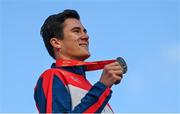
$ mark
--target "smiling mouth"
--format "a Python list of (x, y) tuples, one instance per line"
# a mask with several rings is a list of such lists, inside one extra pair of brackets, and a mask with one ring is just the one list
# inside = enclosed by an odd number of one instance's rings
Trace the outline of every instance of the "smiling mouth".
[(86, 45), (79, 45), (82, 47), (89, 47)]
[(79, 46), (88, 48), (88, 44), (79, 44)]

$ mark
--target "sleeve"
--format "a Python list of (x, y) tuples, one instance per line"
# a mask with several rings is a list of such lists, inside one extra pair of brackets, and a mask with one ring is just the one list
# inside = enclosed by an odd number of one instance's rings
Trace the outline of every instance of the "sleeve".
[(102, 111), (108, 102), (111, 96), (112, 91), (111, 91), (109, 87), (107, 87), (103, 84), (101, 82), (97, 82), (81, 100), (81, 102), (73, 109), (72, 110), (71, 103), (71, 98), (69, 93), (63, 80), (59, 78), (60, 77), (55, 75), (49, 74), (47, 73), (44, 77), (39, 79), (35, 88), (34, 96), (37, 108), (40, 113), (64, 113), (62, 112), (71, 113), (98, 113), (102, 112)]

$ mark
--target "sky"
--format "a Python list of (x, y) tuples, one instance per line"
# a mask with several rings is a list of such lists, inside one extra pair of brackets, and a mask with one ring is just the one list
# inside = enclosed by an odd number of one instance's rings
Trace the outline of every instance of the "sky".
[[(61, 12), (65, 9), (73, 9), (77, 10), (81, 17), (81, 21), (88, 31), (90, 38), (90, 47), (91, 57), (86, 61), (93, 61), (115, 59), (120, 56), (124, 58), (128, 66), (128, 70), (120, 84), (112, 87), (113, 92), (112, 97), (109, 102), (114, 111), (118, 113), (138, 113), (142, 112), (147, 113), (171, 113), (180, 112), (180, 28), (180, 0), (85, 0), (4, 0), (0, 0), (0, 112), (4, 113), (7, 112), (25, 112), (32, 113), (37, 112), (33, 96), (34, 92), (34, 87), (38, 79), (42, 72), (49, 68), (54, 61), (48, 54), (43, 43), (43, 41), (39, 33), (41, 25), (48, 16), (54, 14)], [(93, 84), (97, 82), (101, 76), (102, 70), (99, 71), (87, 72), (87, 79)]]

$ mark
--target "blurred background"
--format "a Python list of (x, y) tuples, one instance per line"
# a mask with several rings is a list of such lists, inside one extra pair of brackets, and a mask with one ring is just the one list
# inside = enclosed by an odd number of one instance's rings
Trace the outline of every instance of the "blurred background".
[[(92, 61), (114, 59), (120, 56), (124, 58), (128, 65), (128, 70), (120, 84), (113, 87), (113, 95), (109, 102), (115, 112), (122, 113), (138, 113), (142, 112), (147, 113), (171, 113), (180, 112), (180, 28), (180, 4), (179, 0), (85, 0), (17, 0), (0, 0), (0, 112), (4, 113), (7, 112), (37, 112), (33, 96), (34, 87), (38, 78), (43, 71), (49, 68), (54, 61), (48, 54), (43, 43), (43, 41), (39, 33), (41, 26), (46, 18), (50, 15), (61, 12), (65, 9), (74, 9), (78, 11), (81, 17), (81, 21), (88, 31), (90, 38), (90, 45), (91, 57), (86, 61)], [(87, 77), (92, 84), (98, 81), (102, 71), (87, 72)]]

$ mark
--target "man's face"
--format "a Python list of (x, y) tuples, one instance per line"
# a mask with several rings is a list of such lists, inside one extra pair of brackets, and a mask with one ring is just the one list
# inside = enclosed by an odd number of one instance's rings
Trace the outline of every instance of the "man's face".
[(86, 30), (83, 26), (79, 20), (72, 18), (68, 18), (70, 19), (66, 19), (64, 23), (64, 30), (63, 28), (64, 37), (62, 41), (61, 39), (61, 48), (60, 52), (63, 57), (64, 58), (69, 59), (82, 60), (82, 61), (86, 59), (90, 56), (89, 47), (88, 49), (89, 44), (89, 40), (88, 42), (89, 37)]

